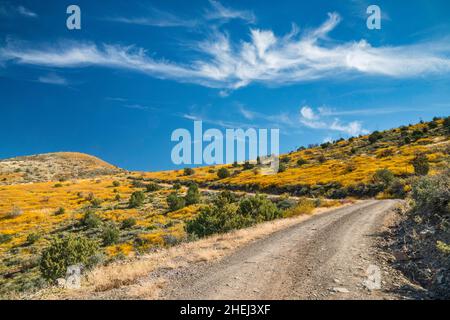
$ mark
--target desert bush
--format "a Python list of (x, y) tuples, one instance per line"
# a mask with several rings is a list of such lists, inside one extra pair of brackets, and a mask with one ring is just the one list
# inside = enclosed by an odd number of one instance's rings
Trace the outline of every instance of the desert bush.
[(56, 183), (54, 186), (54, 188), (59, 188), (64, 186), (60, 183)]
[(129, 200), (129, 208), (137, 208), (143, 205), (145, 198), (145, 194), (141, 191), (136, 191), (134, 192), (133, 192)]
[(26, 241), (26, 243), (29, 245), (33, 244), (39, 240), (40, 239), (40, 235), (36, 233), (31, 233), (27, 236)]
[(404, 181), (403, 181), (399, 179), (394, 179), (390, 184), (388, 188), (387, 187), (387, 192), (395, 198), (399, 198), (402, 199), (406, 196), (405, 185)]
[(237, 198), (235, 194), (227, 190), (223, 191), (222, 191), (218, 194), (216, 196), (212, 201), (213, 204), (219, 207), (224, 205), (233, 203), (237, 201)]
[(432, 215), (435, 214), (449, 214), (450, 212), (449, 204), (450, 198), (450, 175), (447, 171), (446, 173), (429, 177), (421, 177), (413, 184), (411, 196), (415, 204), (415, 211), (424, 214)]
[(419, 130), (415, 130), (411, 133), (413, 134), (411, 135), (413, 140), (417, 140), (423, 137), (424, 135), (425, 134), (421, 131)]
[(98, 198), (94, 198), (90, 200), (91, 205), (93, 208), (97, 208), (101, 207), (102, 200)]
[(295, 206), (296, 206), (296, 201), (289, 199), (283, 199), (277, 203), (277, 208), (281, 210), (286, 210), (291, 208)]
[(0, 232), (0, 244), (6, 243), (12, 240), (12, 236), (9, 234), (1, 234)]
[(315, 208), (315, 204), (313, 200), (310, 200), (305, 198), (301, 198), (295, 206), (284, 211), (283, 214), (284, 217), (292, 217), (301, 215), (306, 214), (311, 214)]
[(434, 129), (438, 127), (438, 123), (437, 125), (436, 121), (432, 120), (434, 121), (429, 122), (428, 124), (428, 128), (430, 129)]
[(245, 161), (243, 166), (243, 170), (250, 170), (254, 168), (254, 165), (249, 162), (250, 161)]
[(179, 243), (180, 243), (180, 239), (171, 234), (166, 234), (163, 236), (164, 244), (167, 246), (173, 246)]
[(113, 181), (112, 184), (113, 187), (119, 187), (120, 186), (120, 182), (118, 181)]
[(198, 186), (196, 183), (191, 183), (188, 188), (187, 193), (185, 197), (185, 201), (186, 205), (190, 205), (199, 203), (200, 201), (200, 194)]
[(181, 184), (179, 183), (174, 183), (172, 188), (175, 190), (180, 190), (181, 188)]
[(379, 169), (374, 173), (373, 178), (372, 177), (374, 183), (380, 184), (385, 188), (387, 188), (392, 182), (395, 178), (394, 174), (388, 169)]
[(256, 196), (243, 199), (239, 204), (239, 213), (244, 216), (249, 217), (257, 222), (272, 220), (281, 216), (281, 213), (273, 202), (269, 200), (266, 196), (256, 195)]
[(227, 204), (222, 207), (212, 206), (208, 206), (201, 208), (199, 213), (196, 218), (186, 223), (186, 231), (190, 234), (194, 234), (199, 237), (202, 237), (218, 233), (222, 233), (241, 228), (245, 226), (252, 225), (250, 221), (245, 221), (244, 217), (238, 214), (238, 206), (235, 204)]
[(121, 199), (121, 198), (120, 194), (116, 194), (114, 198), (116, 201), (120, 201)]
[(283, 156), (285, 157), (280, 157), (280, 163), (284, 163), (285, 164), (289, 163), (291, 159), (290, 158), (289, 156)]
[(219, 179), (222, 179), (226, 178), (230, 176), (230, 173), (228, 169), (223, 167), (224, 168), (220, 168), (217, 172), (217, 175)]
[(101, 225), (101, 220), (95, 212), (91, 210), (87, 210), (84, 215), (80, 221), (81, 225), (82, 225), (90, 229), (92, 228), (96, 228)]
[(82, 236), (75, 236), (71, 235), (63, 238), (54, 238), (48, 247), (43, 250), (39, 265), (42, 276), (46, 279), (51, 280), (55, 280), (66, 275), (67, 268), (72, 265), (78, 264), (82, 264), (89, 267), (90, 258), (95, 255), (98, 249), (97, 243)]
[(317, 161), (320, 163), (324, 163), (327, 159), (324, 154), (320, 154), (317, 158)]
[(229, 200), (229, 194), (223, 194), (218, 201), (208, 206), (201, 208), (199, 213), (195, 219), (187, 222), (186, 226), (186, 230), (189, 234), (193, 234), (199, 237), (203, 237), (211, 234), (227, 232), (233, 230), (247, 227), (259, 222), (275, 219), (281, 216), (281, 211), (269, 200), (265, 197), (259, 195), (241, 200), (240, 203), (234, 203)]
[(177, 194), (175, 193), (171, 193), (167, 198), (166, 200), (170, 211), (175, 211), (183, 208), (186, 204), (185, 199), (181, 197)]
[(17, 217), (23, 214), (23, 210), (19, 207), (17, 206), (13, 206), (10, 212), (7, 213), (6, 218), (12, 219)]
[(133, 218), (128, 218), (124, 220), (123, 219), (121, 226), (123, 229), (127, 229), (131, 228), (136, 225), (136, 220)]
[(142, 181), (140, 179), (134, 178), (131, 183), (132, 187), (135, 188), (146, 188), (146, 184)]
[(423, 176), (428, 174), (429, 170), (429, 164), (427, 156), (424, 154), (419, 154), (415, 156), (411, 163), (413, 165), (415, 174), (418, 175)]
[(307, 160), (303, 158), (299, 158), (296, 163), (297, 163), (298, 166), (300, 166), (304, 165), (308, 163), (308, 160)]
[(450, 132), (450, 116), (449, 116), (445, 118), (444, 117), (443, 126), (446, 130)]
[(104, 246), (107, 246), (115, 244), (118, 242), (120, 236), (120, 232), (116, 225), (112, 223), (110, 223), (103, 228), (101, 236), (103, 243)]
[(153, 192), (157, 191), (161, 189), (161, 186), (155, 183), (150, 183), (146, 185), (146, 188), (147, 192)]
[(195, 170), (194, 172), (194, 169), (190, 168), (184, 168), (183, 173), (185, 176), (189, 176), (194, 174)]
[(369, 135), (368, 139), (371, 144), (375, 143), (377, 141), (383, 137), (383, 136), (379, 131), (375, 131)]
[(279, 165), (278, 169), (278, 173), (281, 173), (286, 171), (287, 169), (287, 167), (285, 163), (280, 162)]

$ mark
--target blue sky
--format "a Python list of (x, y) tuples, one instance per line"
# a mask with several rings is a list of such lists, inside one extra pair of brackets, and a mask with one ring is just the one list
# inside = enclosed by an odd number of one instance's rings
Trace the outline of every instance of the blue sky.
[[(132, 170), (158, 170), (176, 168), (171, 159), (171, 151), (175, 143), (170, 141), (171, 132), (178, 128), (193, 129), (193, 119), (203, 120), (205, 128), (280, 128), (280, 151), (286, 152), (303, 145), (385, 129), (449, 114), (450, 105), (450, 2), (446, 0), (384, 1), (345, 0), (337, 1), (258, 1), (254, 0), (224, 1), (75, 1), (0, 1), (0, 158), (57, 151), (78, 151), (95, 155), (121, 167)], [(366, 8), (372, 4), (378, 4), (382, 11), (382, 30), (368, 30)], [(67, 30), (66, 7), (76, 3), (81, 9), (81, 30)]]

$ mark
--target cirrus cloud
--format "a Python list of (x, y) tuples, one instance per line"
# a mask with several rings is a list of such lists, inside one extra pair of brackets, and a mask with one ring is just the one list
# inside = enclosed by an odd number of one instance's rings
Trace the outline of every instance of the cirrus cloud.
[(448, 41), (395, 46), (374, 47), (365, 40), (342, 42), (336, 42), (329, 38), (329, 33), (336, 28), (342, 18), (336, 13), (330, 13), (328, 19), (318, 27), (300, 35), (298, 28), (294, 25), (292, 31), (281, 37), (277, 36), (270, 30), (250, 29), (250, 40), (232, 41), (227, 33), (216, 31), (213, 35), (192, 46), (199, 54), (197, 60), (185, 61), (169, 61), (162, 58), (156, 59), (144, 49), (133, 46), (79, 42), (64, 42), (57, 45), (46, 46), (36, 44), (30, 45), (8, 43), (0, 48), (0, 61), (21, 64), (68, 68), (95, 66), (122, 69), (144, 73), (153, 77), (197, 84), (209, 87), (231, 90), (241, 88), (253, 83), (260, 83), (266, 85), (282, 85), (326, 79), (342, 79), (346, 76), (376, 76), (388, 78), (408, 78), (432, 75), (448, 75), (450, 71), (450, 46)]

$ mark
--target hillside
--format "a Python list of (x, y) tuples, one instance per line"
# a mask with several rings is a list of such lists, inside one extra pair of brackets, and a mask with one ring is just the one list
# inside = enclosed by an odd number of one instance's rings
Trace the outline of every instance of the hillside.
[(219, 179), (217, 173), (218, 169), (223, 166), (196, 168), (193, 174), (187, 175), (181, 170), (146, 173), (144, 177), (164, 182), (180, 182), (193, 181), (212, 188), (224, 188), (236, 190), (257, 191), (280, 194), (286, 192), (295, 195), (336, 197), (341, 198), (347, 196), (374, 196), (381, 190), (373, 189), (373, 176), (376, 171), (382, 169), (388, 169), (397, 177), (407, 181), (408, 177), (415, 176), (412, 161), (417, 154), (425, 154), (430, 166), (430, 174), (440, 171), (448, 167), (450, 149), (449, 130), (449, 121), (436, 118), (434, 121), (401, 127), (354, 138), (300, 148), (288, 154), (280, 156), (282, 171), (275, 175), (262, 175), (253, 164), (237, 164), (224, 166), (230, 171), (230, 177), (223, 179)]
[(39, 182), (55, 180), (63, 180), (84, 178), (88, 178), (103, 175), (120, 173), (120, 169), (100, 159), (93, 156), (81, 153), (71, 152), (60, 152), (56, 153), (52, 153), (18, 157), (8, 159), (0, 160), (0, 185), (6, 185), (20, 183)]
[[(193, 174), (186, 175), (184, 170), (157, 172), (126, 172), (94, 157), (77, 153), (60, 153), (14, 158), (0, 162), (0, 268), (0, 296), (39, 288), (53, 282), (42, 276), (41, 254), (60, 237), (83, 239), (96, 250), (89, 263), (93, 265), (106, 264), (147, 253), (158, 248), (165, 248), (212, 234), (248, 227), (261, 222), (311, 213), (316, 208), (337, 206), (354, 200), (329, 200), (325, 198), (404, 198), (416, 176), (412, 161), (418, 154), (426, 157), (430, 176), (449, 167), (449, 122), (446, 118), (385, 131), (297, 150), (281, 157), (284, 171), (274, 175), (261, 175), (255, 164), (239, 164), (195, 168)], [(228, 189), (230, 193), (219, 193), (187, 185), (194, 180), (202, 187), (221, 190)], [(218, 169), (225, 167), (231, 172), (229, 177), (220, 180), (217, 175)], [(281, 195), (268, 198), (238, 191), (270, 193)], [(66, 254), (55, 261), (64, 260)], [(379, 170), (384, 174), (377, 178)]]

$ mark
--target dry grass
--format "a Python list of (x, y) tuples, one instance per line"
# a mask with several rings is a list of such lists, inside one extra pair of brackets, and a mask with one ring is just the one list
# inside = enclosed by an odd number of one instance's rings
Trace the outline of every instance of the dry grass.
[[(233, 231), (226, 234), (216, 235), (193, 242), (184, 243), (167, 249), (161, 249), (136, 259), (114, 263), (107, 266), (98, 267), (86, 275), (81, 289), (75, 290), (49, 289), (40, 292), (31, 298), (42, 299), (86, 299), (109, 298), (132, 298), (151, 299), (156, 298), (159, 291), (164, 283), (164, 279), (151, 277), (151, 273), (163, 269), (174, 269), (187, 266), (192, 263), (207, 262), (218, 260), (230, 254), (237, 249), (253, 241), (301, 222), (311, 217), (311, 215), (303, 215), (295, 217), (277, 220), (259, 224), (250, 228)], [(331, 210), (331, 208), (318, 208), (313, 213), (318, 214)]]

